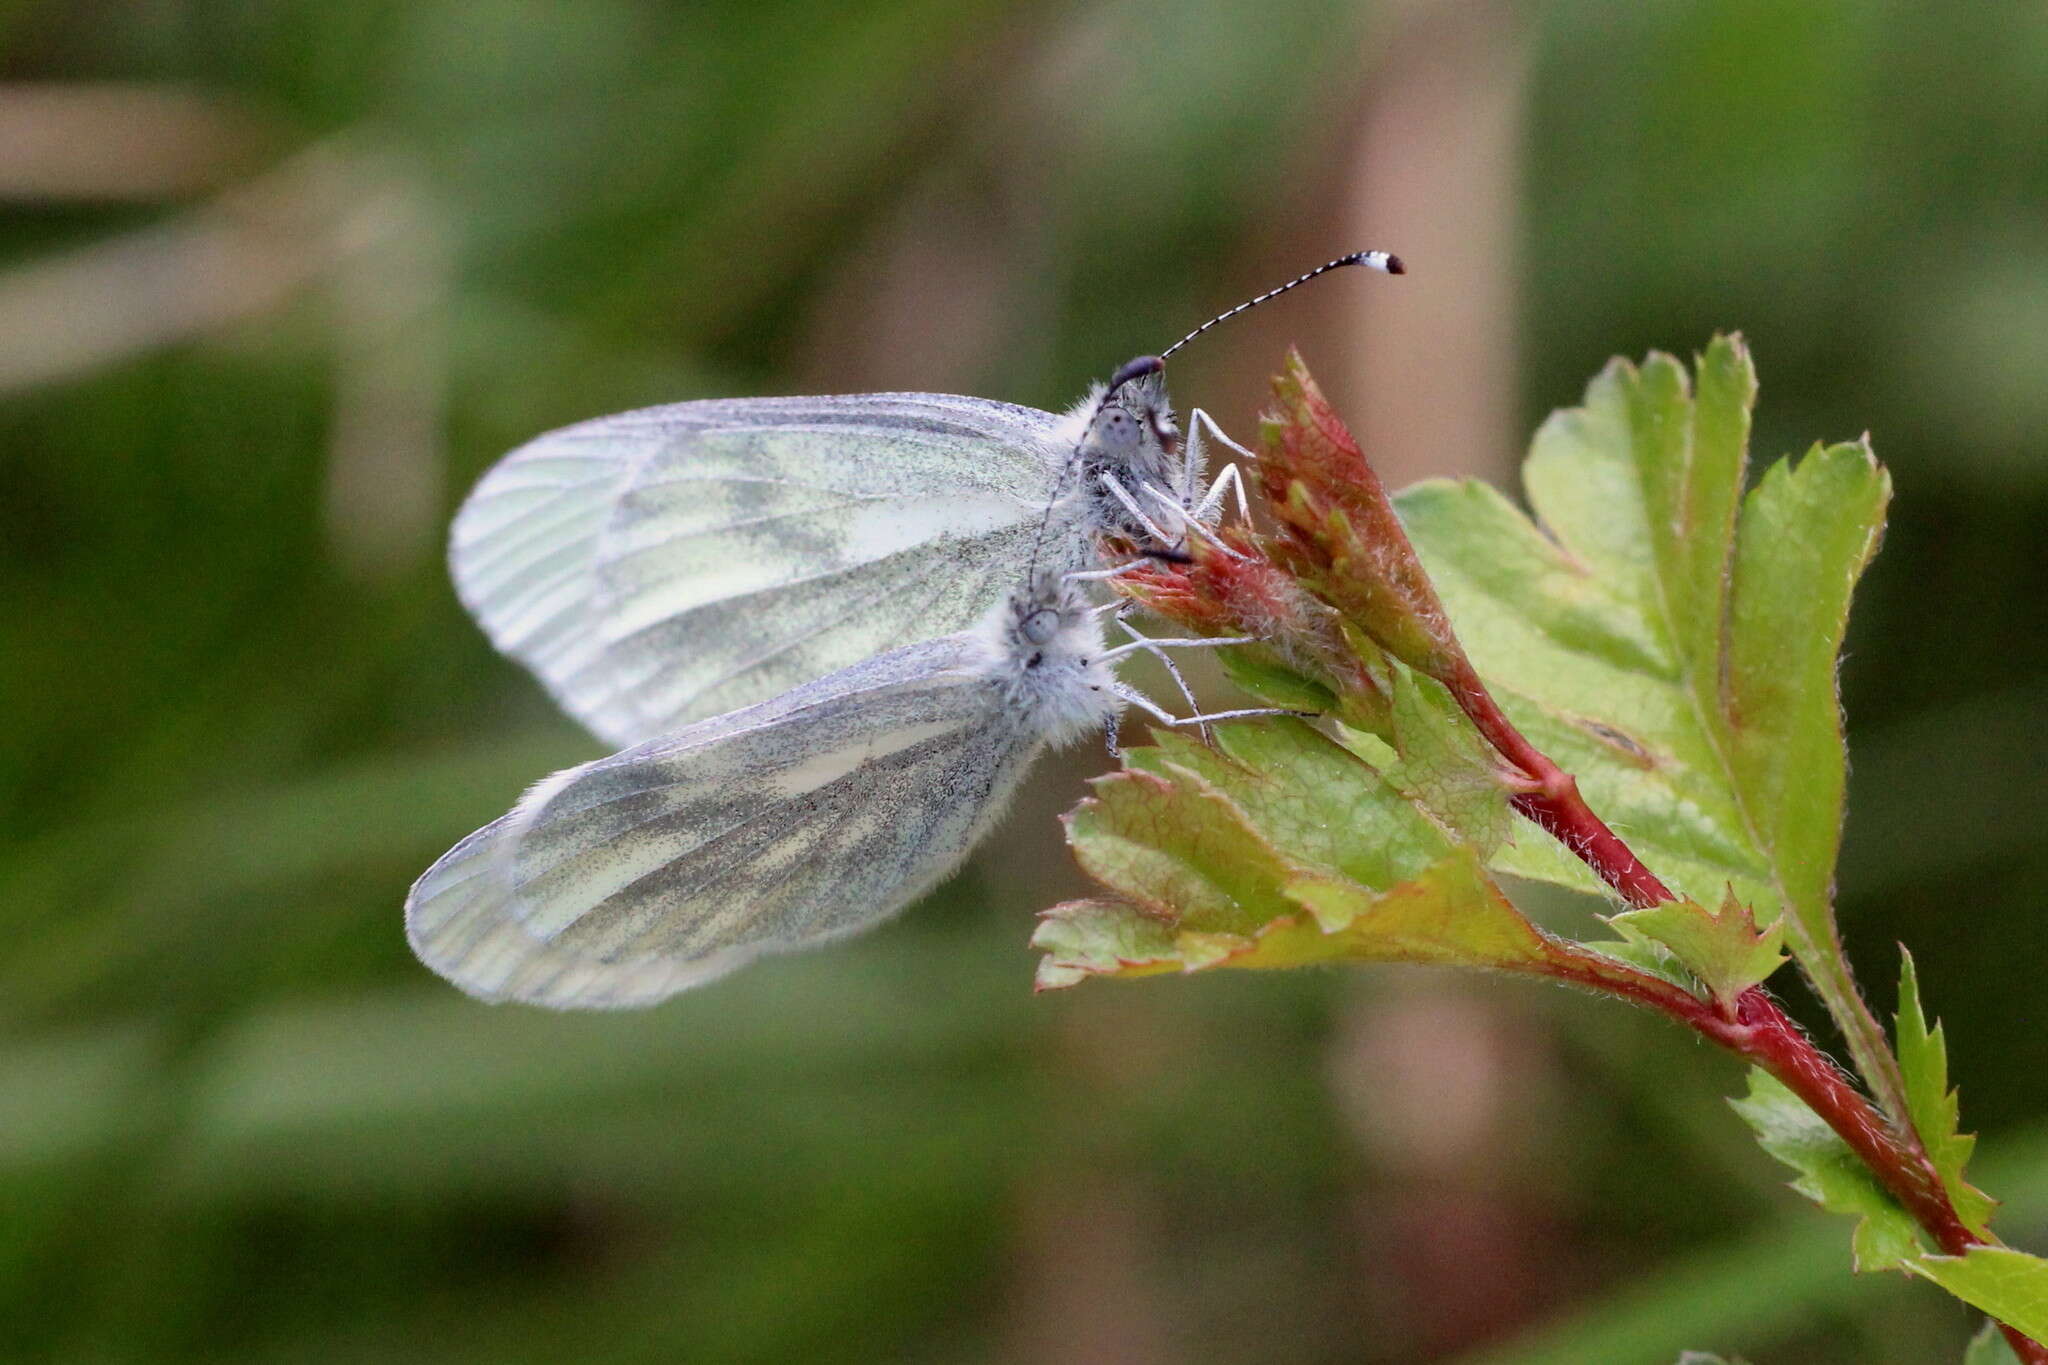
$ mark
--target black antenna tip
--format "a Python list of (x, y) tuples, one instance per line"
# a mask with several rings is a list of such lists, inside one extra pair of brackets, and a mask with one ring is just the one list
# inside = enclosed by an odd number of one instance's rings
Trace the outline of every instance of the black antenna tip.
[(1401, 259), (1397, 256), (1389, 254), (1386, 259), (1386, 272), (1392, 275), (1406, 274), (1406, 268)]

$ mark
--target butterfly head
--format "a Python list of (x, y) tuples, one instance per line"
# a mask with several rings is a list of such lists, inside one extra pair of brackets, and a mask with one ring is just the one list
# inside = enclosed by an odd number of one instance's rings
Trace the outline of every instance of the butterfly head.
[(1126, 493), (1144, 499), (1138, 491), (1146, 487), (1174, 492), (1184, 487), (1182, 434), (1167, 393), (1162, 364), (1154, 357), (1139, 357), (1120, 368), (1107, 384), (1098, 384), (1070, 411), (1063, 432), (1075, 486), (1088, 505), (1090, 522), (1094, 530), (1143, 544), (1155, 538), (1111, 490), (1107, 480), (1113, 480)]
[(1026, 667), (1042, 666), (1043, 658), (1032, 664), (1030, 655), (1057, 656), (1073, 653), (1099, 652), (1100, 632), (1095, 620), (1096, 614), (1079, 580), (1041, 569), (1015, 591), (993, 618), (998, 630), (998, 643), (1004, 653), (1026, 661)]
[(1103, 660), (1104, 646), (1096, 612), (1079, 581), (1042, 571), (1034, 574), (990, 617), (989, 664), (1003, 691), (1005, 709), (1028, 719), (1030, 726), (1056, 742), (1095, 726), (1118, 707), (1111, 670)]

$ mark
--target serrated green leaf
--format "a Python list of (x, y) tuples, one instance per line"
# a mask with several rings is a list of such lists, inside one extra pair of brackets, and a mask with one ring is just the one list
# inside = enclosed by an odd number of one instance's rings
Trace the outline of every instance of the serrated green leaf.
[(1908, 1262), (1906, 1268), (2037, 1341), (2048, 1343), (2048, 1261), (2008, 1247), (1980, 1246), (1959, 1257), (1923, 1256)]
[(1902, 1103), (1902, 1087), (1879, 1028), (1856, 994), (1833, 922), (1829, 891), (1839, 840), (1845, 761), (1834, 671), (1852, 588), (1880, 536), (1890, 480), (1862, 442), (1814, 450), (1798, 463), (1779, 461), (1742, 497), (1754, 372), (1740, 339), (1718, 337), (1699, 361), (1695, 384), (1673, 358), (1655, 354), (1639, 368), (1617, 361), (1590, 385), (1584, 406), (1554, 414), (1538, 432), (1523, 478), (1540, 527), (1480, 483), (1425, 483), (1401, 492), (1395, 502), (1472, 659), (1516, 725), (1579, 781), (1588, 800), (1679, 893), (1714, 904), (1728, 885), (1767, 924), (1783, 916), (1786, 941), (1848, 1038), (1858, 1064), (1889, 1108)]
[(1930, 1030), (1920, 1002), (1914, 961), (1909, 953), (1903, 956), (1896, 1025), (1897, 1053), (1904, 1081), (1906, 1104), (1913, 1125), (1963, 1224), (1980, 1236), (1986, 1235), (1988, 1220), (1995, 1202), (1967, 1182), (1964, 1173), (1977, 1139), (1959, 1132), (1959, 1103), (1956, 1091), (1949, 1087), (1944, 1030), (1938, 1022)]
[(1966, 1350), (1962, 1365), (2021, 1365), (2005, 1336), (1994, 1322), (1986, 1321), (1974, 1337)]
[(1038, 976), (1041, 987), (1067, 986), (1088, 975), (1131, 976), (1219, 967), (1270, 968), (1340, 960), (1432, 962), (1509, 969), (1533, 969), (1564, 961), (1570, 949), (1529, 924), (1491, 881), (1479, 854), (1356, 755), (1299, 721), (1279, 720), (1218, 726), (1213, 751), (1184, 735), (1161, 735), (1155, 746), (1127, 751), (1127, 771), (1098, 780), (1095, 795), (1069, 816), (1069, 837), (1081, 866), (1119, 899), (1063, 906), (1046, 916), (1032, 942), (1048, 954)]
[(1767, 978), (1784, 962), (1782, 922), (1759, 932), (1750, 911), (1728, 891), (1717, 913), (1693, 901), (1670, 902), (1656, 907), (1614, 915), (1607, 921), (1629, 938), (1643, 938), (1662, 945), (1725, 1006), (1746, 990)]
[(1852, 1253), (1857, 1271), (1900, 1268), (1923, 1250), (1914, 1220), (1891, 1199), (1837, 1133), (1780, 1082), (1760, 1069), (1750, 1070), (1748, 1097), (1729, 1102), (1752, 1128), (1765, 1151), (1800, 1174), (1791, 1187), (1830, 1211), (1858, 1218), (1852, 1237)]
[(1512, 835), (1514, 821), (1498, 758), (1441, 683), (1404, 667), (1396, 674), (1392, 707), (1394, 744), (1399, 760), (1386, 770), (1387, 779), (1465, 843), (1489, 857)]
[(1294, 932), (1273, 936), (1284, 941), (1273, 950), (1300, 952), (1304, 961), (1341, 958), (1354, 961), (1425, 962), (1503, 969), (1543, 963), (1553, 958), (1553, 942), (1525, 919), (1490, 880), (1475, 852), (1460, 847), (1414, 879), (1382, 893), (1336, 879), (1303, 879), (1289, 886), (1289, 895), (1309, 910), (1322, 941), (1293, 944)]
[(1245, 932), (1205, 929), (1188, 920), (1173, 926), (1134, 905), (1092, 900), (1055, 908), (1043, 917), (1031, 945), (1047, 953), (1036, 978), (1039, 989), (1063, 988), (1089, 976), (1138, 977), (1168, 971), (1193, 972), (1215, 968), (1276, 969), (1335, 962), (1406, 962), (1511, 969), (1535, 967), (1551, 961), (1558, 945), (1527, 922), (1498, 891), (1473, 853), (1460, 849), (1394, 889), (1378, 893), (1341, 878), (1303, 877), (1287, 885), (1297, 912), (1273, 918)]
[(1697, 990), (1697, 981), (1678, 961), (1671, 951), (1653, 940), (1639, 937), (1580, 944), (1585, 948), (1691, 991)]
[(1097, 780), (1094, 795), (1068, 816), (1068, 837), (1083, 870), (1100, 883), (1164, 922), (1211, 931), (1249, 933), (1271, 920), (1295, 912), (1280, 888), (1305, 870), (1287, 860), (1247, 823), (1240, 809), (1192, 773), (1161, 760), (1156, 771), (1131, 769)]
[(1039, 991), (1069, 987), (1091, 975), (1138, 976), (1181, 969), (1171, 928), (1163, 921), (1121, 903), (1103, 900), (1084, 900), (1063, 904), (1044, 913), (1029, 943), (1046, 954), (1038, 966), (1035, 985)]
[[(1226, 798), (1290, 870), (1275, 886), (1302, 874), (1340, 875), (1371, 887), (1387, 888), (1418, 875), (1450, 849), (1444, 831), (1405, 799), (1373, 768), (1301, 721), (1278, 719), (1216, 726), (1214, 750), (1185, 735), (1160, 733), (1152, 746), (1127, 750), (1126, 761), (1133, 770), (1163, 775), (1193, 774), (1203, 789)], [(1184, 912), (1199, 915), (1197, 907), (1183, 906)]]

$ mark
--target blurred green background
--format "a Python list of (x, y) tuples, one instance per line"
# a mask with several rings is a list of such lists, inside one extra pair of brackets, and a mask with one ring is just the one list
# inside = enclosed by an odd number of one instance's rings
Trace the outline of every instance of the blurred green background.
[(552, 425), (640, 404), (744, 393), (941, 388), (1050, 406), (1239, 298), (1349, 248), (1398, 249), (1406, 280), (1343, 274), (1209, 336), (1176, 361), (1175, 391), (1243, 433), (1284, 343), (1295, 340), (1391, 474), (1506, 473), (1530, 427), (1614, 353), (1697, 349), (1716, 328), (1743, 328), (1763, 370), (1760, 456), (1869, 431), (1899, 483), (1894, 526), (1860, 601), (1844, 675), (1855, 761), (1841, 907), (1854, 956), (1887, 1011), (1900, 939), (1916, 950), (2009, 1239), (2048, 1246), (2043, 792), (2048, 773), (2048, 13), (2035, 6), (1741, 2), (1150, 4), (583, 0), (14, 0), (0, 8), (0, 1359), (30, 1361), (1667, 1362), (1688, 1345), (1782, 1363), (1956, 1360), (1970, 1316), (1927, 1286), (1848, 1275), (1845, 1230), (1793, 1197), (1723, 1104), (1737, 1069), (1648, 1017), (1556, 991), (1406, 971), (1104, 985), (1033, 999), (1028, 916), (1076, 887), (1054, 824), (1101, 753), (1045, 766), (999, 840), (935, 901), (855, 945), (775, 962), (641, 1015), (569, 1018), (471, 1003), (412, 962), (398, 920), (409, 879), (538, 775), (597, 752), (463, 616), (439, 556), (454, 501), (501, 452)]

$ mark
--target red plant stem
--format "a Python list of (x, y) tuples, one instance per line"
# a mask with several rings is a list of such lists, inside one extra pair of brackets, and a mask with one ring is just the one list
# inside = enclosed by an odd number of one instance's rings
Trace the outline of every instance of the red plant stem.
[[(1901, 1206), (1928, 1232), (1943, 1255), (1962, 1255), (1975, 1246), (1996, 1244), (1973, 1233), (1961, 1222), (1933, 1165), (1918, 1144), (1906, 1142), (1837, 1068), (1760, 987), (1752, 987), (1737, 998), (1734, 1021), (1709, 1011), (1686, 1019), (1698, 1032), (1768, 1071), (1831, 1125)], [(2048, 1365), (2048, 1347), (2001, 1321), (2000, 1330), (2023, 1365)]]
[(1865, 1164), (1880, 1176), (1892, 1194), (1934, 1238), (1944, 1253), (1959, 1254), (1981, 1241), (1961, 1223), (1931, 1162), (1904, 1142), (1861, 1093), (1760, 988), (1752, 988), (1737, 999), (1735, 1020), (1696, 1024), (1700, 1032), (1767, 1069), (1828, 1122)]
[[(1964, 1226), (1917, 1135), (1891, 1124), (1759, 986), (1744, 991), (1725, 1012), (1687, 994), (1686, 1003), (1640, 990), (1616, 990), (1612, 982), (1589, 983), (1656, 1008), (1770, 1073), (1822, 1117), (1947, 1255), (1960, 1255), (1986, 1242)], [(1556, 838), (1631, 905), (1645, 909), (1677, 898), (1583, 800), (1574, 778), (1536, 749), (1502, 713), (1468, 662), (1461, 660), (1457, 675), (1448, 681), (1461, 707), (1493, 747), (1528, 779), (1531, 787), (1512, 798), (1514, 808)], [(2048, 1365), (2048, 1347), (2001, 1322), (2001, 1330), (2024, 1365)]]
[(1461, 659), (1457, 676), (1450, 682), (1458, 703), (1489, 743), (1532, 781), (1535, 789), (1513, 797), (1514, 808), (1558, 839), (1633, 906), (1646, 909), (1677, 898), (1584, 802), (1578, 791), (1576, 781), (1530, 743), (1499, 708), (1469, 662)]
[(1617, 835), (1585, 807), (1569, 774), (1561, 774), (1564, 789), (1522, 794), (1512, 798), (1511, 805), (1562, 843), (1595, 870), (1624, 899), (1637, 908), (1649, 908), (1678, 898), (1638, 858)]

